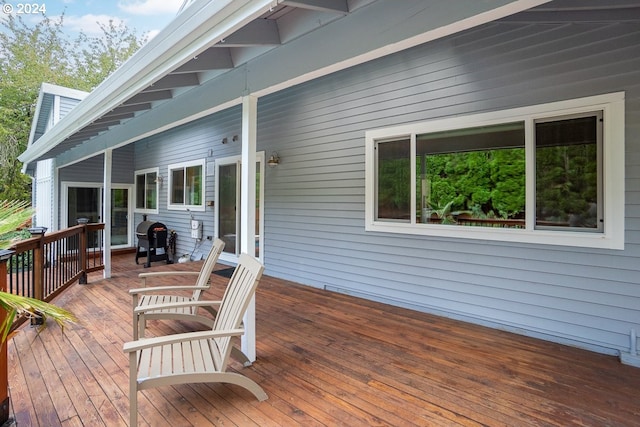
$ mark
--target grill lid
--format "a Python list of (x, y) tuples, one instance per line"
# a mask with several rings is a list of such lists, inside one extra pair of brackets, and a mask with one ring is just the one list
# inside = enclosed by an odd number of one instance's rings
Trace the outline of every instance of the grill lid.
[(167, 227), (163, 224), (158, 222), (148, 221), (142, 221), (136, 228), (136, 235), (140, 237), (140, 236), (147, 237), (155, 231), (160, 231), (158, 230), (166, 231)]

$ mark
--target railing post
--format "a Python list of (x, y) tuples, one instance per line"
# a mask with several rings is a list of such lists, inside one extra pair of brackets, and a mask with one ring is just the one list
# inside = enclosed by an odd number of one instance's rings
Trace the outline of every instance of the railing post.
[[(44, 269), (45, 265), (44, 254), (44, 235), (47, 230), (47, 227), (35, 227), (27, 229), (33, 237), (39, 237), (39, 242), (37, 248), (34, 249), (33, 258), (34, 288), (34, 298), (41, 301), (44, 301)], [(44, 323), (44, 319), (40, 316), (33, 316), (31, 319), (31, 325), (41, 325)]]
[(90, 220), (87, 218), (79, 218), (77, 221), (79, 225), (83, 225), (83, 231), (80, 235), (80, 245), (79, 249), (80, 262), (82, 267), (82, 271), (81, 275), (79, 279), (79, 284), (88, 284), (87, 278), (88, 262), (87, 252), (88, 240), (88, 231), (87, 224)]
[[(10, 407), (8, 388), (8, 369), (7, 346), (7, 342), (2, 342), (0, 350), (0, 425), (4, 425), (9, 419), (9, 405)], [(10, 250), (0, 250), (0, 291), (6, 292), (7, 288), (7, 262), (14, 252)], [(2, 324), (7, 315), (6, 310), (0, 308), (0, 324)]]

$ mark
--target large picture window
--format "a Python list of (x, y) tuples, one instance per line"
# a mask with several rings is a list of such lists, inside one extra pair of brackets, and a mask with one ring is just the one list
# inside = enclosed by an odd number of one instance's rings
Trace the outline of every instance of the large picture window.
[(456, 237), (612, 248), (623, 248), (624, 222), (624, 110), (621, 93), (556, 103), (367, 132), (367, 189), (366, 198), (367, 230)]
[(179, 210), (184, 210), (188, 209), (197, 210), (205, 210), (204, 197), (204, 181), (205, 163), (203, 159), (196, 161), (169, 165), (168, 170), (169, 180), (168, 209)]
[(151, 169), (140, 170), (135, 172), (135, 211), (141, 213), (158, 213), (158, 185), (159, 168), (153, 168)]

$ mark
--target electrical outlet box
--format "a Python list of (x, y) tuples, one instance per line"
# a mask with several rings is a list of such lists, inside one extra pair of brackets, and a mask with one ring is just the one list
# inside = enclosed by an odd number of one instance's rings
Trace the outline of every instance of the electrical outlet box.
[(202, 221), (198, 220), (191, 220), (191, 237), (201, 241), (202, 238)]

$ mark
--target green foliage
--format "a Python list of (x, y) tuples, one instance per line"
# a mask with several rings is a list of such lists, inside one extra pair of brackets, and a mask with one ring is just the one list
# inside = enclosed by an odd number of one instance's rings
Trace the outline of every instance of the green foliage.
[[(38, 317), (51, 318), (59, 325), (63, 327), (66, 321), (76, 322), (75, 316), (66, 310), (45, 302), (30, 298), (12, 294), (0, 291), (0, 308), (6, 310), (7, 315), (0, 327), (0, 343), (4, 343), (7, 338), (15, 317), (22, 314), (33, 317)], [(25, 225), (31, 217), (32, 210), (28, 203), (21, 201), (0, 201), (0, 248), (6, 248), (10, 242), (9, 236), (19, 227)]]
[(72, 40), (64, 32), (64, 15), (55, 20), (44, 16), (36, 23), (26, 22), (20, 16), (4, 15), (0, 23), (0, 200), (30, 200), (30, 178), (20, 172), (22, 166), (16, 157), (26, 149), (40, 84), (44, 82), (86, 91), (92, 90), (146, 42), (147, 36), (137, 37), (135, 30), (130, 30), (122, 24), (116, 25), (112, 22), (101, 27), (103, 33), (101, 37), (90, 37), (82, 33)]
[(596, 211), (598, 178), (597, 170), (596, 153), (597, 148), (595, 144), (581, 144), (579, 145), (549, 147), (537, 150), (536, 155), (537, 170), (536, 183), (536, 201), (537, 218), (554, 222), (569, 222), (573, 226), (596, 227), (597, 215)]
[(410, 178), (411, 176), (409, 159), (402, 158), (398, 159), (387, 159), (380, 161), (378, 179), (378, 191), (379, 205), (389, 209), (388, 215), (393, 212), (392, 217), (396, 217), (399, 215), (408, 215), (410, 211), (409, 207), (410, 195)]
[(426, 165), (426, 178), (430, 185), (429, 206), (437, 210), (450, 204), (449, 210), (455, 212), (472, 212), (476, 217), (485, 218), (497, 217), (509, 218), (523, 212), (525, 204), (525, 161), (523, 149), (504, 149), (443, 154), (427, 156)]
[(27, 224), (31, 218), (33, 212), (28, 203), (23, 201), (0, 201), (0, 249), (5, 249), (9, 247), (11, 241), (16, 234), (16, 230), (17, 230)]

